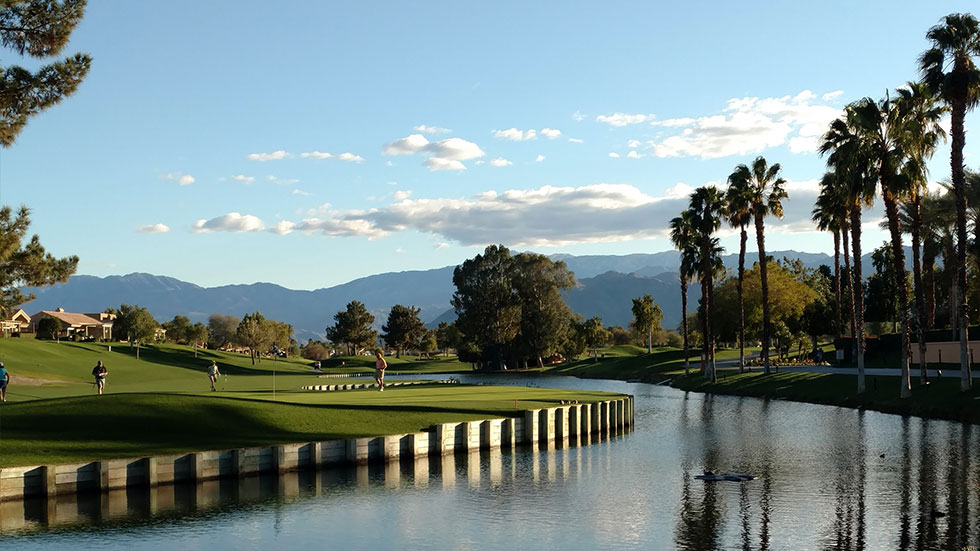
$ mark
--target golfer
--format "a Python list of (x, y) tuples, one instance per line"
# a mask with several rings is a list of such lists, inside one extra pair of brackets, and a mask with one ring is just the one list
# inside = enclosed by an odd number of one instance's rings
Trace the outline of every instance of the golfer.
[(208, 373), (211, 387), (211, 391), (216, 391), (215, 384), (220, 374), (216, 361), (212, 360), (212, 361), (208, 369)]
[(376, 364), (375, 379), (379, 387), (379, 391), (383, 391), (384, 387), (384, 372), (387, 366), (386, 362), (383, 357), (382, 353), (379, 349), (376, 353)]
[(106, 368), (101, 361), (98, 361), (96, 366), (92, 369), (92, 374), (95, 378), (95, 383), (97, 387), (99, 395), (102, 395), (104, 389), (106, 376), (108, 372)]
[(9, 372), (5, 369), (4, 364), (0, 361), (0, 402), (6, 402), (6, 390), (9, 383), (10, 376)]

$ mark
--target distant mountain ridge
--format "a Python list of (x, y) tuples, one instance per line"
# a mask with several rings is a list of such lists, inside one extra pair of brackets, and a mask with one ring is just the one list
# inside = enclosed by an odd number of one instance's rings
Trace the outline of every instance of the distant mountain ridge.
[[(238, 284), (206, 288), (170, 277), (141, 273), (102, 277), (75, 275), (67, 283), (27, 290), (37, 295), (36, 300), (22, 306), (29, 314), (62, 307), (69, 311), (96, 312), (125, 303), (144, 306), (161, 322), (170, 320), (176, 315), (186, 315), (193, 321), (206, 321), (211, 313), (241, 315), (259, 310), (267, 317), (292, 324), (298, 340), (323, 337), (326, 327), (333, 325), (333, 316), (353, 300), (361, 301), (375, 317), (378, 329), (384, 323), (391, 308), (395, 303), (420, 307), (422, 320), (432, 325), (439, 321), (455, 319), (450, 303), (454, 288), (452, 281), (453, 266), (427, 270), (385, 273), (360, 278), (337, 286), (310, 291), (289, 289), (270, 283)], [(566, 300), (572, 310), (586, 317), (600, 316), (605, 325), (628, 325), (632, 318), (632, 298), (650, 293), (664, 311), (664, 328), (675, 328), (681, 319), (677, 251), (659, 253), (622, 255), (551, 255), (552, 259), (564, 261), (576, 275), (578, 286), (566, 292)], [(799, 258), (808, 267), (814, 268), (822, 264), (833, 265), (831, 255), (791, 251), (772, 251), (774, 258)], [(699, 297), (697, 284), (690, 287), (689, 308), (695, 308)], [(734, 269), (737, 265), (737, 253), (724, 256), (725, 266)], [(745, 262), (750, 266), (758, 257), (749, 253)], [(870, 256), (864, 257), (866, 273), (870, 273)]]

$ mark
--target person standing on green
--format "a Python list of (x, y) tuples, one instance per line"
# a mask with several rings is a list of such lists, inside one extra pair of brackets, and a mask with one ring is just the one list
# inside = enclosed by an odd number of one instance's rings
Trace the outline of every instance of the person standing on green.
[(216, 391), (215, 384), (220, 374), (216, 361), (212, 360), (212, 361), (208, 369), (208, 373), (211, 387), (211, 391)]
[(107, 372), (107, 368), (103, 364), (101, 361), (98, 361), (96, 366), (92, 369), (92, 374), (95, 378), (95, 383), (97, 387), (99, 396), (103, 394)]
[(4, 364), (0, 361), (0, 402), (6, 402), (6, 390), (9, 383), (10, 376), (9, 372), (5, 369)]
[(384, 387), (384, 372), (387, 367), (387, 364), (383, 357), (382, 353), (379, 349), (376, 353), (376, 364), (375, 379), (379, 387), (379, 391), (383, 391)]

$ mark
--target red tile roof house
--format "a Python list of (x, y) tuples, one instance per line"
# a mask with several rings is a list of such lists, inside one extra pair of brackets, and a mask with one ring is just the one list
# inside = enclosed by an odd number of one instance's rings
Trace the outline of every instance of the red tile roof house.
[(24, 310), (19, 309), (8, 319), (0, 319), (0, 331), (5, 337), (24, 332), (29, 332), (31, 318)]
[(31, 328), (36, 334), (39, 321), (47, 317), (55, 318), (61, 321), (63, 327), (60, 336), (64, 338), (70, 338), (75, 335), (103, 340), (110, 340), (112, 336), (112, 329), (114, 314), (100, 313), (85, 314), (65, 312), (62, 307), (54, 311), (43, 310), (30, 317)]

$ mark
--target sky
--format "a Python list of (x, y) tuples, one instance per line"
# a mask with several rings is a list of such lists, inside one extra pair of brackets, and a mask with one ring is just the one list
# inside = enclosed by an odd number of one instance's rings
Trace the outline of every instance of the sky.
[[(63, 55), (83, 51), (93, 56), (92, 70), (74, 95), (31, 120), (12, 147), (0, 151), (0, 204), (29, 206), (33, 232), (55, 256), (79, 255), (78, 274), (102, 276), (142, 272), (173, 277), (207, 287), (265, 281), (294, 289), (325, 288), (377, 273), (456, 266), (494, 243), (545, 254), (619, 255), (670, 250), (666, 227), (699, 185), (723, 185), (736, 166), (760, 155), (781, 166), (790, 196), (783, 220), (767, 219), (766, 248), (832, 253), (832, 236), (815, 230), (809, 219), (825, 160), (815, 152), (820, 135), (846, 104), (866, 96), (877, 99), (917, 76), (917, 58), (928, 46), (924, 33), (944, 15), (976, 8), (972, 2), (871, 1), (865, 2), (368, 2), (177, 0), (166, 2), (92, 1)], [(865, 214), (867, 252), (883, 242), (880, 205)], [(968, 131), (980, 123), (977, 110), (967, 115), (966, 165), (980, 169), (980, 146)], [(929, 163), (931, 181), (949, 178), (949, 147), (942, 146)], [(727, 227), (720, 236), (728, 252), (738, 252), (738, 234)], [(0, 49), (0, 64), (37, 64)]]

